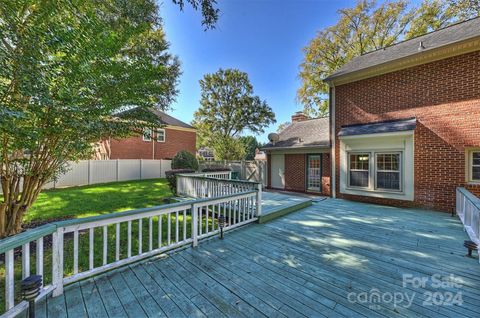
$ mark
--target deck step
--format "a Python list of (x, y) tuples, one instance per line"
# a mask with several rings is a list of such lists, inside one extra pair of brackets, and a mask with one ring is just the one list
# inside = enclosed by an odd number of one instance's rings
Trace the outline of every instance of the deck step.
[(265, 223), (293, 212), (303, 209), (312, 205), (312, 200), (307, 198), (299, 198), (297, 196), (295, 201), (287, 200), (283, 200), (282, 204), (277, 206), (270, 206), (266, 209), (263, 209), (262, 214), (258, 219), (258, 223)]

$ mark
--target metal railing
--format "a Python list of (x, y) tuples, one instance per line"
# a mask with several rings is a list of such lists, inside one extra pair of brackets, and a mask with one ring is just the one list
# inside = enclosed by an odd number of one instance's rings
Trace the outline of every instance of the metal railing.
[[(155, 207), (51, 223), (19, 234), (0, 241), (0, 253), (5, 255), (5, 317), (13, 317), (25, 310), (27, 306), (26, 301), (19, 301), (18, 280), (15, 276), (15, 270), (21, 256), (21, 278), (28, 277), (32, 272), (30, 266), (31, 257), (30, 244), (35, 241), (35, 274), (44, 275), (44, 263), (47, 258), (43, 246), (44, 238), (51, 237), (51, 249), (49, 246), (48, 261), (52, 264), (51, 283), (44, 287), (39, 298), (51, 292), (56, 296), (62, 294), (65, 285), (176, 248), (189, 244), (196, 246), (201, 239), (214, 235), (220, 231), (220, 216), (225, 223), (224, 227), (225, 231), (256, 221), (261, 212), (258, 191), (245, 189), (241, 192), (196, 199), (191, 201), (159, 206)], [(67, 269), (66, 258), (70, 259)], [(15, 260), (15, 252), (19, 256)]]
[(456, 190), (456, 212), (463, 224), (464, 228), (471, 240), (480, 246), (480, 199), (471, 193), (466, 189), (462, 187), (458, 187)]

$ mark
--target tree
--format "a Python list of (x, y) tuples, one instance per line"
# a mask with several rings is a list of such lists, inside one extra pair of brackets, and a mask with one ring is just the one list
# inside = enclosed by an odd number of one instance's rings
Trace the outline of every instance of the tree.
[(378, 5), (373, 0), (361, 0), (352, 8), (343, 9), (338, 11), (340, 17), (337, 24), (319, 31), (315, 37), (304, 50), (304, 59), (300, 66), (299, 78), (301, 79), (301, 86), (297, 92), (297, 101), (304, 105), (304, 112), (312, 116), (325, 115), (328, 111), (328, 85), (321, 80), (355, 57), (371, 51), (386, 47), (396, 43), (446, 26), (452, 23), (477, 16), (480, 11), (479, 0), (452, 0), (448, 2), (435, 0), (425, 0), (417, 7), (410, 8), (409, 2), (402, 0), (387, 1)]
[(254, 159), (256, 155), (256, 149), (262, 148), (263, 144), (257, 141), (257, 139), (253, 136), (243, 136), (239, 138), (245, 150), (245, 154), (244, 159), (249, 160), (254, 160)]
[(117, 0), (94, 1), (65, 0), (19, 0), (0, 2), (0, 178), (3, 198), (0, 202), (0, 238), (20, 232), (23, 217), (36, 199), (44, 184), (53, 179), (66, 168), (68, 162), (91, 157), (93, 143), (108, 137), (125, 137), (135, 132), (139, 133), (144, 125), (158, 126), (158, 120), (153, 116), (138, 116), (141, 112), (127, 112), (123, 117), (115, 116), (124, 110), (134, 107), (145, 110), (155, 107), (166, 109), (177, 94), (176, 86), (180, 71), (178, 60), (168, 53), (168, 48), (155, 1), (151, 0), (123, 1)]
[(285, 122), (284, 122), (279, 125), (277, 129), (277, 133), (279, 133), (289, 126), (290, 124), (291, 126), (291, 122), (287, 122), (289, 121)]
[(215, 7), (216, 3), (216, 0), (172, 0), (175, 4), (179, 5), (180, 8), (183, 12), (185, 2), (188, 2), (193, 8), (193, 9), (197, 10), (201, 9), (203, 18), (202, 23), (206, 29), (210, 29), (214, 28), (219, 16), (219, 10)]
[(252, 83), (251, 85), (247, 74), (236, 69), (222, 69), (212, 74), (206, 74), (202, 80), (200, 80), (201, 92), (200, 108), (194, 114), (194, 119), (193, 124), (197, 129), (199, 137), (205, 145), (215, 149), (214, 143), (222, 145), (217, 147), (223, 148), (226, 145), (234, 143), (234, 139), (238, 137), (241, 133), (247, 130), (255, 134), (263, 133), (265, 128), (272, 123), (275, 123), (275, 115), (272, 110), (268, 105), (266, 101), (262, 101), (259, 96), (254, 95)]
[(239, 138), (228, 136), (218, 137), (220, 138), (214, 138), (211, 145), (214, 151), (215, 160), (242, 160), (245, 156), (245, 149), (244, 145)]

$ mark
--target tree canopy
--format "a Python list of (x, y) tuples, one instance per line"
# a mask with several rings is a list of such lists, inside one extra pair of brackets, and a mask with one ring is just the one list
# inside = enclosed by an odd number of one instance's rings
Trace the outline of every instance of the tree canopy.
[(299, 77), (301, 81), (301, 86), (297, 92), (297, 101), (303, 104), (305, 113), (315, 116), (324, 114), (328, 112), (328, 87), (322, 80), (354, 57), (381, 48), (387, 47), (400, 41), (409, 39), (446, 26), (450, 24), (477, 16), (480, 12), (480, 0), (450, 0), (446, 1), (430, 0), (424, 0), (419, 6), (411, 6), (407, 0), (386, 1), (377, 5), (375, 0), (360, 0), (354, 7), (338, 10), (339, 18), (336, 24), (320, 31), (303, 50), (304, 58), (300, 66)]
[(243, 159), (248, 160), (254, 160), (254, 159), (256, 155), (256, 149), (262, 148), (263, 144), (258, 141), (255, 136), (243, 136), (239, 138), (245, 150), (245, 155)]
[(255, 134), (262, 133), (267, 126), (275, 122), (275, 115), (267, 103), (258, 96), (254, 94), (253, 87), (249, 79), (247, 74), (236, 69), (220, 69), (216, 73), (210, 74), (206, 74), (200, 82), (201, 90), (200, 108), (194, 114), (194, 126), (198, 129), (197, 133), (202, 145), (210, 147), (216, 150), (215, 158), (224, 159), (225, 155), (218, 153), (222, 149), (226, 149), (230, 146), (234, 149), (239, 148), (236, 141), (243, 131), (248, 131)]
[[(155, 116), (136, 116), (142, 112), (128, 112), (122, 117), (116, 115), (133, 107), (145, 110), (155, 107), (166, 109), (177, 94), (176, 86), (180, 72), (179, 61), (167, 51), (169, 46), (162, 28), (157, 6), (154, 0), (121, 1), (117, 0), (92, 1), (70, 0), (19, 0), (0, 2), (0, 163), (3, 198), (0, 202), (0, 238), (20, 231), (24, 214), (36, 199), (44, 184), (64, 170), (68, 161), (89, 158), (92, 153), (92, 144), (108, 137), (124, 137), (146, 125), (157, 125)], [(201, 3), (214, 4), (216, 1), (202, 1), (190, 0), (190, 4)], [(205, 18), (207, 26), (217, 20), (214, 16)]]

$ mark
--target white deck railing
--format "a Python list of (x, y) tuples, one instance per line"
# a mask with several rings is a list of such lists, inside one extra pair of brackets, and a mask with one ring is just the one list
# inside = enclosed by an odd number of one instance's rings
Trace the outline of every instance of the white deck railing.
[[(43, 239), (48, 236), (52, 237), (51, 257), (52, 271), (51, 284), (44, 288), (41, 296), (53, 291), (54, 296), (62, 294), (64, 285), (173, 249), (189, 244), (196, 246), (201, 239), (214, 235), (219, 232), (219, 217), (224, 215), (226, 222), (224, 231), (256, 221), (261, 212), (258, 191), (246, 190), (242, 192), (143, 209), (52, 223), (0, 241), (0, 254), (5, 254), (5, 316), (12, 317), (26, 309), (27, 303), (19, 300), (19, 293), (16, 289), (15, 268), (15, 252), (21, 249), (21, 264), (22, 278), (28, 277), (32, 272), (30, 266), (30, 243), (36, 241), (36, 267), (35, 274), (44, 275), (44, 262)], [(66, 268), (64, 260), (68, 258), (74, 261), (71, 267)]]
[(471, 240), (480, 246), (480, 198), (477, 197), (464, 188), (460, 187), (456, 191), (456, 212), (462, 222), (467, 233)]
[(248, 181), (235, 180), (211, 177), (207, 177), (200, 174), (179, 174), (177, 177), (177, 195), (198, 198), (213, 197), (241, 193), (247, 191), (253, 191), (257, 190), (261, 193), (262, 187), (260, 183)]

